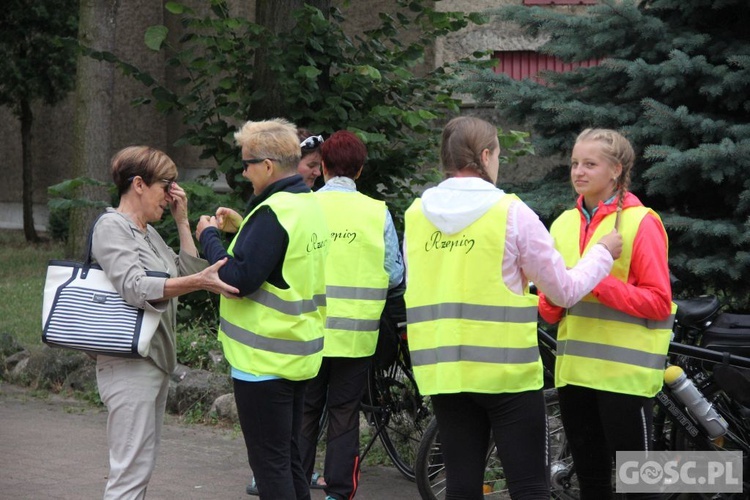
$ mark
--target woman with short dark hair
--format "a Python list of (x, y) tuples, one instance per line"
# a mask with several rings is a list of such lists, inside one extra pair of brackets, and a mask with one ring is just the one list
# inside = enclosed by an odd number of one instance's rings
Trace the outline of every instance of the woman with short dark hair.
[[(93, 231), (92, 257), (101, 267), (123, 299), (133, 306), (161, 313), (161, 320), (151, 343), (148, 357), (136, 359), (97, 355), (97, 383), (101, 399), (109, 411), (107, 426), (110, 468), (104, 499), (145, 498), (147, 486), (155, 465), (169, 386), (169, 377), (177, 364), (175, 330), (177, 297), (200, 289), (228, 295), (236, 293), (237, 289), (222, 282), (216, 273), (226, 260), (218, 261), (211, 267), (199, 256), (189, 227), (186, 192), (177, 184), (177, 169), (173, 161), (163, 152), (146, 146), (131, 146), (116, 153), (111, 162), (111, 174), (120, 197), (118, 208), (110, 208), (98, 219)], [(160, 220), (169, 207), (180, 236), (180, 251), (176, 254), (150, 224)], [(146, 271), (168, 272), (170, 278), (146, 276)]]

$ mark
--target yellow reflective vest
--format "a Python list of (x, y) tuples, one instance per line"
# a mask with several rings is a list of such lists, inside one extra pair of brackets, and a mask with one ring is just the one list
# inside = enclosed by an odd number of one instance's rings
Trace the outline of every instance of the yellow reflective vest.
[(375, 351), (379, 331), (380, 319), (383, 310), (388, 289), (389, 278), (384, 266), (385, 251), (384, 232), (386, 213), (385, 203), (356, 192), (324, 191), (315, 193), (325, 214), (330, 233), (330, 247), (326, 268), (326, 302), (327, 314), (323, 355), (329, 357), (370, 357)]
[(510, 291), (504, 283), (502, 272), (508, 207), (518, 197), (506, 194), (485, 214), (463, 230), (453, 235), (446, 235), (427, 220), (422, 211), (421, 200), (417, 199), (406, 212), (405, 239), (407, 248), (408, 280), (406, 295), (409, 349), (415, 377), (420, 391), (424, 395), (466, 392), (485, 393), (511, 393), (539, 389), (543, 385), (542, 368), (537, 341), (537, 297), (526, 293), (518, 295)]
[[(555, 376), (556, 386), (574, 385), (612, 392), (648, 397), (654, 396), (661, 388), (676, 306), (672, 304), (672, 315), (665, 321), (649, 320), (632, 316), (602, 304), (590, 293), (568, 310), (560, 323), (558, 331), (558, 343)], [(657, 214), (645, 206), (625, 208), (621, 213), (619, 231), (623, 238), (623, 248), (621, 256), (615, 261), (610, 275), (623, 282), (627, 282), (635, 237), (641, 222), (649, 213), (658, 218)], [(568, 267), (574, 267), (581, 257), (579, 242), (581, 219), (578, 209), (565, 211), (553, 224), (550, 231)], [(616, 212), (606, 216), (596, 229), (584, 250), (584, 254), (604, 235), (613, 230)]]
[[(220, 327), (218, 337), (222, 344), (225, 356), (233, 368), (256, 375), (272, 375), (291, 380), (307, 380), (317, 375), (322, 361), (323, 337), (325, 313), (325, 262), (329, 241), (329, 233), (321, 207), (312, 193), (297, 193), (277, 192), (257, 206), (243, 221), (239, 233), (255, 211), (264, 206), (269, 206), (288, 235), (289, 242), (282, 266), (283, 277), (290, 287), (284, 290), (265, 281), (255, 292), (239, 299), (220, 298)], [(237, 238), (235, 238), (227, 251), (231, 256)]]

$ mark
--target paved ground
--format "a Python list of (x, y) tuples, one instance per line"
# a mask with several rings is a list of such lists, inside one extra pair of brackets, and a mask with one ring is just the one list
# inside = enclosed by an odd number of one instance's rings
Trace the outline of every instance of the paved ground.
[[(61, 499), (72, 500), (101, 498), (107, 474), (106, 411), (79, 401), (54, 395), (43, 399), (35, 397), (26, 389), (0, 382), (0, 499), (13, 500)], [(149, 500), (247, 499), (258, 498), (245, 495), (245, 487), (251, 475), (241, 435), (231, 430), (199, 425), (184, 425), (169, 416), (164, 428), (160, 455), (149, 488)], [(356, 498), (363, 500), (388, 499), (396, 500), (419, 499), (416, 485), (406, 480), (393, 467), (365, 466), (361, 475), (361, 485)], [(323, 500), (324, 492), (313, 489), (313, 500)]]

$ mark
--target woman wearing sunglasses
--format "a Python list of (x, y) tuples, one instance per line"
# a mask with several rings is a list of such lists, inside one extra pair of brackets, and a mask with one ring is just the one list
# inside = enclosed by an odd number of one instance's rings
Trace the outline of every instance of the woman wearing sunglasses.
[[(300, 159), (300, 148), (295, 126), (282, 118), (247, 123), (234, 136), (242, 151), (243, 176), (252, 183), (255, 196), (250, 203), (247, 217), (243, 219), (231, 208), (219, 208), (214, 216), (201, 216), (196, 233), (209, 263), (230, 258), (219, 276), (238, 287), (240, 299), (232, 301), (221, 299), (219, 336), (226, 358), (230, 365), (240, 423), (248, 452), (248, 458), (261, 499), (310, 499), (309, 482), (304, 475), (299, 450), (299, 439), (306, 382), (318, 373), (322, 361), (323, 335), (325, 316), (325, 261), (330, 240), (330, 234), (321, 206), (297, 173), (296, 167)], [(220, 230), (236, 234), (228, 249), (224, 248)]]
[[(146, 146), (132, 146), (119, 151), (111, 160), (111, 173), (120, 198), (117, 208), (108, 208), (95, 225), (92, 242), (92, 255), (125, 301), (134, 306), (161, 313), (161, 320), (151, 343), (149, 357), (136, 359), (98, 355), (96, 369), (99, 394), (109, 413), (107, 422), (110, 468), (104, 499), (144, 498), (156, 460), (169, 386), (169, 376), (174, 370), (177, 362), (175, 325), (178, 296), (198, 290), (233, 295), (239, 290), (220, 281), (217, 271), (227, 261), (219, 260), (212, 266), (199, 257), (190, 229), (186, 192), (176, 183), (177, 169), (173, 161), (163, 152)], [(180, 253), (174, 253), (151, 224), (160, 220), (166, 210), (170, 210), (176, 224), (180, 238)], [(146, 271), (168, 272), (170, 278), (146, 276)]]

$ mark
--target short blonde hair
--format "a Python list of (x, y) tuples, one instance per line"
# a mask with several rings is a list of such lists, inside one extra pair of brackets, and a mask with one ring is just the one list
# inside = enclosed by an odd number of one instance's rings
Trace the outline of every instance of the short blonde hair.
[(623, 167), (620, 175), (616, 180), (616, 189), (623, 192), (629, 189), (630, 185), (630, 178), (635, 159), (635, 152), (630, 142), (620, 132), (610, 129), (589, 128), (582, 131), (576, 139), (576, 143), (587, 141), (596, 141), (602, 144), (601, 152), (606, 158), (614, 164), (619, 164)]
[(297, 127), (292, 123), (282, 118), (275, 118), (270, 120), (258, 121), (249, 121), (244, 124), (239, 131), (234, 134), (235, 140), (240, 147), (250, 150), (254, 158), (267, 158), (276, 160), (281, 171), (295, 170), (301, 158), (300, 142), (297, 135)]
[(118, 151), (111, 159), (111, 170), (112, 178), (120, 196), (129, 190), (134, 176), (140, 176), (148, 186), (161, 180), (176, 180), (178, 176), (177, 167), (171, 158), (164, 152), (148, 146), (129, 146)]

